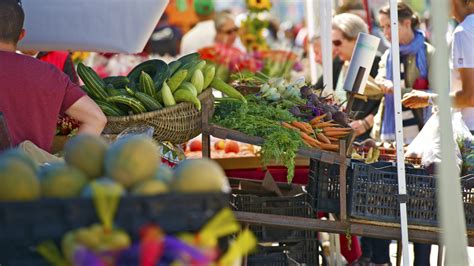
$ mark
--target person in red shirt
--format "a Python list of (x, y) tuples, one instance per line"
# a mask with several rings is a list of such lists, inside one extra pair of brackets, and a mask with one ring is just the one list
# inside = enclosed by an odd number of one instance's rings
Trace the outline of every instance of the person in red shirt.
[(4, 115), (13, 145), (17, 145), (24, 141), (29, 140), (45, 151), (50, 151), (55, 132), (58, 114), (66, 114), (80, 123), (78, 134), (84, 133), (97, 135), (101, 133), (106, 123), (106, 117), (98, 106), (81, 90), (79, 86), (71, 81), (67, 75), (62, 72), (53, 65), (42, 62), (32, 57), (15, 53), (17, 44), (25, 35), (25, 30), (23, 29), (24, 15), (21, 5), (17, 0), (0, 0), (0, 112)]

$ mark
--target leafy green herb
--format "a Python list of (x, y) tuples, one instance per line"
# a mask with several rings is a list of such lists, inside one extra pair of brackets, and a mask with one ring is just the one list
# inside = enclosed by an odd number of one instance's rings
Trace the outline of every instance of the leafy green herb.
[(302, 141), (297, 132), (280, 126), (280, 121), (291, 121), (296, 119), (287, 111), (271, 106), (258, 104), (253, 97), (248, 97), (248, 103), (244, 104), (233, 100), (221, 99), (217, 101), (213, 122), (224, 127), (237, 130), (251, 136), (259, 136), (265, 139), (261, 152), (262, 154), (261, 158), (264, 165), (268, 165), (271, 160), (284, 164), (288, 169), (287, 179), (290, 184), (294, 175), (295, 162), (294, 161), (298, 148), (303, 145)]

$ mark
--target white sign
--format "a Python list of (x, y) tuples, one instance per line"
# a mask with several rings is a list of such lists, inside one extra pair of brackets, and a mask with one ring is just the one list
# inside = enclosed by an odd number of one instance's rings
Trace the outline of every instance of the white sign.
[(364, 94), (365, 86), (370, 73), (377, 50), (379, 45), (380, 39), (372, 35), (364, 33), (359, 33), (350, 63), (348, 71), (345, 82), (343, 87), (346, 91), (360, 94)]

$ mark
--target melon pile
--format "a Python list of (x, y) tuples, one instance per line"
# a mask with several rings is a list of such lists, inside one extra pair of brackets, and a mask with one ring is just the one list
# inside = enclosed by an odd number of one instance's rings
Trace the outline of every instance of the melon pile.
[(118, 140), (110, 145), (99, 137), (87, 135), (79, 135), (68, 142), (64, 149), (64, 163), (57, 163), (40, 166), (35, 165), (24, 153), (18, 150), (11, 150), (0, 154), (0, 201), (24, 201), (35, 200), (41, 197), (48, 198), (69, 198), (81, 196), (88, 197), (92, 195), (91, 185), (96, 183), (109, 189), (118, 191), (123, 195), (130, 194), (151, 196), (174, 191), (180, 193), (213, 192), (228, 192), (229, 185), (224, 172), (216, 162), (206, 159), (186, 160), (173, 170), (164, 165), (160, 165), (161, 160), (157, 143), (150, 138), (142, 135), (129, 136)]

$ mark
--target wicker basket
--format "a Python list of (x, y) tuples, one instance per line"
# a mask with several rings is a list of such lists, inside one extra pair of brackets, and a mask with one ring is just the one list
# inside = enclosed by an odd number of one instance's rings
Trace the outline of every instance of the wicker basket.
[[(183, 143), (199, 135), (202, 131), (202, 124), (201, 111), (197, 111), (193, 104), (184, 102), (172, 107), (169, 107), (156, 111), (122, 117), (107, 117), (108, 121), (104, 131), (105, 134), (118, 134), (127, 128), (139, 126), (150, 126), (154, 128), (154, 139), (158, 141), (169, 141), (176, 144)], [(214, 99), (211, 89), (207, 89), (201, 93), (198, 97), (202, 105), (209, 105), (212, 113)]]

